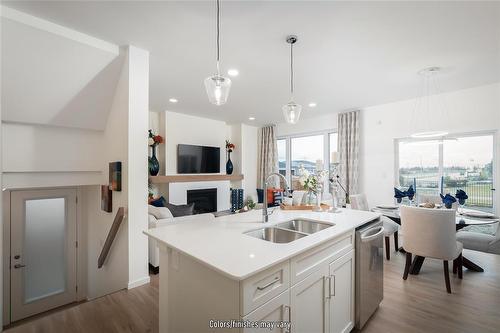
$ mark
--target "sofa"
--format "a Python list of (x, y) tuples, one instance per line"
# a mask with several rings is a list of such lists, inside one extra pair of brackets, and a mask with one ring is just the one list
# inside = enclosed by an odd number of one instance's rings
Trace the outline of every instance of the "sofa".
[(464, 228), (457, 233), (457, 241), (461, 242), (464, 248), (488, 253), (496, 254), (500, 254), (500, 223), (495, 223), (497, 224), (474, 226), (469, 226)]
[[(157, 228), (178, 223), (190, 223), (187, 221), (205, 221), (208, 223), (214, 220), (215, 218), (214, 214), (209, 213), (177, 217), (173, 217), (167, 207), (157, 207), (149, 206), (148, 221), (148, 225), (149, 229)], [(156, 274), (159, 272), (159, 248), (156, 240), (149, 238), (148, 248), (150, 269)]]

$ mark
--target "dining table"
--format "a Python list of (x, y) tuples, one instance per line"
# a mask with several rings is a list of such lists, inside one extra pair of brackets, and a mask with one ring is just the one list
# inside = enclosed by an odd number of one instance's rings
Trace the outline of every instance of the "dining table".
[[(474, 212), (479, 213), (481, 211), (467, 208), (468, 209), (458, 209), (456, 215), (456, 232), (467, 226), (476, 225), (485, 225), (499, 222), (500, 220), (497, 216), (493, 216), (486, 218), (471, 217), (469, 214)], [(372, 208), (372, 211), (377, 212), (387, 217), (400, 225), (401, 225), (400, 211), (399, 206), (386, 205), (383, 205)], [(410, 267), (410, 274), (414, 275), (418, 275), (425, 259), (425, 257), (419, 256), (415, 256)], [(470, 270), (478, 272), (484, 272), (483, 268), (477, 264), (463, 256), (463, 266)], [(397, 250), (404, 253), (404, 245)], [(431, 209), (447, 209), (445, 208), (428, 208)]]

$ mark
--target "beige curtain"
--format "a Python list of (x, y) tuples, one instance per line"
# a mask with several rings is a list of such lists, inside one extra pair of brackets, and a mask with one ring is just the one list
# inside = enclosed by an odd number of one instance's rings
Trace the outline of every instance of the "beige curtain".
[[(340, 157), (339, 171), (340, 181), (349, 194), (358, 194), (359, 164), (359, 146), (360, 144), (359, 121), (360, 111), (352, 111), (350, 112), (342, 113), (338, 115), (338, 149)], [(345, 198), (345, 194), (341, 189), (339, 192), (339, 199)]]
[[(264, 177), (268, 175), (273, 172), (278, 172), (278, 161), (277, 142), (275, 134), (276, 130), (274, 125), (270, 126), (267, 126), (260, 129), (259, 137), (259, 141), (258, 148), (259, 146), (258, 171), (258, 187), (263, 188), (264, 181)], [(274, 182), (274, 186), (276, 186), (277, 178)], [(273, 180), (270, 180), (271, 185), (272, 184)]]

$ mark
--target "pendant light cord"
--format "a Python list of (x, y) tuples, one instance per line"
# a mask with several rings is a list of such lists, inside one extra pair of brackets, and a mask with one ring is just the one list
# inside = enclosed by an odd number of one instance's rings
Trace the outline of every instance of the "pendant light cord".
[(219, 60), (220, 62), (220, 17), (219, 19), (220, 13), (220, 7), (219, 0), (216, 0), (216, 52), (217, 70), (217, 74), (220, 75)]
[(290, 88), (291, 96), (293, 99), (294, 85), (294, 80), (293, 61), (293, 43), (290, 43), (290, 81)]

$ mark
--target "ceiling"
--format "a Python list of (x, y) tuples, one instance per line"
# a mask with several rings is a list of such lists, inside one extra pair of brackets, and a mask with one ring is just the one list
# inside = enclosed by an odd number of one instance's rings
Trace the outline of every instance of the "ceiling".
[[(228, 103), (219, 107), (209, 104), (203, 85), (203, 79), (215, 72), (215, 1), (143, 2), (85, 2), (3, 1), (5, 5), (119, 45), (131, 44), (150, 51), (150, 109), (154, 111), (169, 110), (233, 122), (253, 123), (247, 117), (256, 117), (255, 124), (282, 122), (281, 106), (288, 101), (289, 49), (285, 41), (286, 34), (297, 34), (299, 39), (294, 50), (296, 71), (295, 100), (304, 106), (303, 117), (311, 117), (323, 114), (381, 104), (415, 97), (419, 89), (418, 70), (430, 66), (441, 66), (443, 70), (440, 79), (442, 91), (457, 90), (500, 81), (500, 2), (370, 2), (256, 1), (223, 1), (221, 5), (221, 60), (223, 69), (236, 68), (241, 74), (234, 78)], [(173, 96), (180, 101), (176, 104), (168, 102)], [(317, 107), (311, 108), (306, 105), (316, 101)]]
[(105, 128), (119, 78), (122, 69), (123, 59), (117, 47), (115, 52), (100, 49), (66, 37), (45, 31), (2, 16), (1, 25), (2, 46), (1, 50), (2, 68), (2, 120), (12, 122), (51, 125), (96, 130), (101, 130)]

